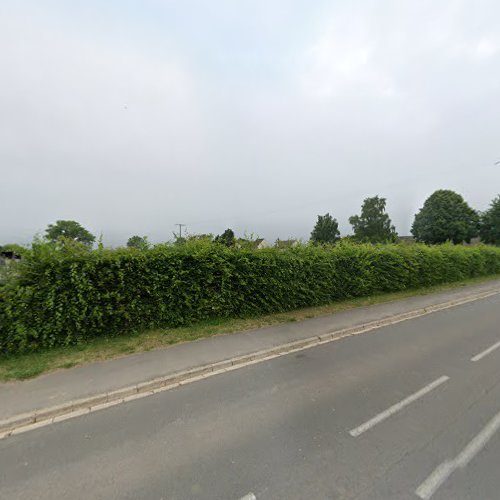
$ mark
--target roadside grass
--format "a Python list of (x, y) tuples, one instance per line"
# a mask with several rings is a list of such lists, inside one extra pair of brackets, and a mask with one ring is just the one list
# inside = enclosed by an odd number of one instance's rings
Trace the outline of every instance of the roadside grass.
[(107, 338), (99, 338), (85, 344), (51, 349), (37, 352), (5, 356), (0, 356), (0, 382), (4, 382), (32, 378), (44, 373), (60, 369), (66, 369), (85, 364), (165, 347), (182, 342), (188, 342), (216, 335), (226, 334), (318, 317), (360, 307), (384, 303), (415, 296), (419, 296), (499, 279), (500, 275), (469, 279), (453, 283), (424, 288), (391, 293), (380, 294), (352, 299), (320, 306), (256, 317), (229, 319), (214, 319), (179, 328), (149, 330), (139, 333)]

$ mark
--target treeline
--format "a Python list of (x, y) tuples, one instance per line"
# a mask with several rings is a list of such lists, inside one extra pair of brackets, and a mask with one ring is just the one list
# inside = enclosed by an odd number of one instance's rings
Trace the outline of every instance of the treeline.
[[(411, 232), (416, 241), (428, 244), (440, 244), (448, 241), (457, 244), (465, 242), (470, 243), (473, 238), (480, 237), (482, 242), (496, 245), (500, 245), (500, 195), (495, 198), (486, 212), (481, 213), (471, 208), (461, 195), (450, 190), (437, 190), (425, 202), (423, 206), (415, 216)], [(386, 199), (376, 196), (364, 200), (361, 210), (361, 214), (350, 217), (349, 221), (353, 229), (353, 235), (347, 237), (354, 241), (368, 243), (392, 243), (398, 241), (398, 236), (389, 216), (386, 212)], [(316, 243), (333, 244), (340, 240), (340, 234), (337, 220), (328, 213), (319, 217), (311, 234), (311, 241)]]
[[(411, 229), (411, 233), (417, 242), (432, 244), (451, 242), (455, 244), (470, 243), (472, 239), (480, 237), (481, 241), (488, 244), (500, 245), (500, 194), (491, 203), (489, 209), (482, 213), (471, 208), (461, 195), (450, 190), (436, 190), (425, 202), (423, 206), (415, 216)], [(355, 242), (362, 243), (396, 243), (400, 239), (386, 209), (386, 198), (376, 196), (367, 198), (363, 202), (360, 215), (352, 215), (349, 219), (354, 234), (343, 237)], [(337, 219), (328, 213), (318, 217), (310, 236), (310, 242), (317, 244), (334, 244), (342, 240)], [(188, 236), (184, 238), (176, 238), (176, 243), (182, 243), (190, 239), (210, 241), (228, 246), (237, 246), (238, 240), (230, 228), (216, 237), (210, 234)], [(144, 249), (149, 247), (148, 237), (132, 236), (126, 246)]]
[[(482, 213), (471, 208), (461, 195), (450, 190), (437, 190), (427, 200), (415, 216), (411, 231), (415, 241), (428, 244), (438, 244), (449, 242), (456, 244), (463, 243), (470, 243), (472, 239), (479, 237), (483, 243), (500, 245), (500, 195), (493, 199), (488, 210)], [(386, 209), (386, 198), (375, 196), (364, 199), (360, 214), (351, 216), (349, 220), (354, 233), (343, 238), (360, 243), (396, 243), (400, 239)], [(328, 213), (318, 217), (310, 236), (310, 242), (317, 244), (334, 244), (341, 240), (341, 236), (337, 219)], [(188, 236), (184, 238), (176, 238), (176, 243), (182, 243), (189, 239), (211, 241), (228, 246), (237, 246), (238, 240), (230, 228), (216, 237), (210, 234)], [(148, 237), (132, 236), (126, 246), (144, 249), (149, 247)]]
[[(482, 213), (471, 208), (461, 195), (450, 190), (438, 190), (429, 197), (415, 216), (411, 229), (411, 233), (416, 241), (428, 244), (440, 244), (448, 241), (457, 244), (470, 241), (479, 236), (482, 242), (487, 244), (500, 245), (500, 194), (491, 203), (489, 209)], [(319, 215), (310, 236), (310, 242), (314, 244), (336, 244), (342, 239), (360, 243), (394, 243), (399, 241), (399, 237), (386, 209), (386, 198), (376, 196), (367, 198), (363, 202), (360, 214), (351, 216), (349, 220), (354, 234), (341, 237), (337, 220), (330, 214)], [(43, 240), (59, 247), (81, 246), (85, 248), (93, 248), (97, 238), (76, 221), (60, 220), (54, 224), (50, 224), (46, 230)], [(219, 235), (207, 234), (178, 236), (174, 234), (174, 244), (179, 245), (193, 240), (217, 243), (227, 247), (254, 248), (252, 238), (237, 238), (233, 230), (229, 228)], [(145, 250), (152, 246), (146, 236), (133, 235), (128, 239), (126, 247)], [(28, 250), (24, 247), (14, 244), (7, 244), (0, 248), (0, 252), (10, 252), (22, 257)], [(279, 243), (288, 243), (277, 240), (276, 246), (283, 248), (287, 246)], [(98, 247), (103, 245), (98, 241)]]

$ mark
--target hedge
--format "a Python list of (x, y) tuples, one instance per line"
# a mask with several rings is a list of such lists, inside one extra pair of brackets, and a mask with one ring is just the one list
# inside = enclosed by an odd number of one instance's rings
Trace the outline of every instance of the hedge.
[(175, 327), (211, 318), (250, 316), (324, 304), (348, 298), (429, 286), (473, 277), (500, 273), (500, 249), (486, 246), (364, 245), (343, 244), (332, 247), (302, 246), (285, 250), (272, 249), (256, 250), (232, 249), (217, 244), (199, 243), (179, 247), (163, 245), (144, 251), (128, 249), (65, 252), (40, 244), (18, 266), (15, 273), (0, 288), (0, 352), (11, 353), (86, 342), (96, 337), (113, 336), (151, 328)]

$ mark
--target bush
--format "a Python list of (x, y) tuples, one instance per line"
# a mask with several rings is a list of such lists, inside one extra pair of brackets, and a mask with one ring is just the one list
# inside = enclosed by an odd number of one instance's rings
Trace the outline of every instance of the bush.
[(8, 353), (86, 342), (96, 337), (111, 336), (158, 327), (173, 327), (216, 317), (237, 317), (283, 311), (381, 292), (390, 292), (450, 282), (476, 276), (500, 273), (500, 249), (481, 245), (472, 247), (445, 245), (438, 246), (412, 245), (357, 245), (342, 243), (334, 247), (306, 245), (287, 249), (246, 250), (199, 242), (187, 242), (181, 246), (162, 245), (142, 251), (134, 249), (96, 250), (73, 248), (59, 248), (46, 244), (34, 245), (32, 252), (16, 266), (16, 271), (0, 289), (0, 352)]

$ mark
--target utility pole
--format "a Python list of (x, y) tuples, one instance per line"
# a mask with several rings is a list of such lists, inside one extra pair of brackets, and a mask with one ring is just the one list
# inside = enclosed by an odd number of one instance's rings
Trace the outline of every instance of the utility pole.
[(179, 226), (179, 239), (183, 238), (182, 237), (182, 227), (186, 227), (186, 224), (176, 224), (174, 225)]

